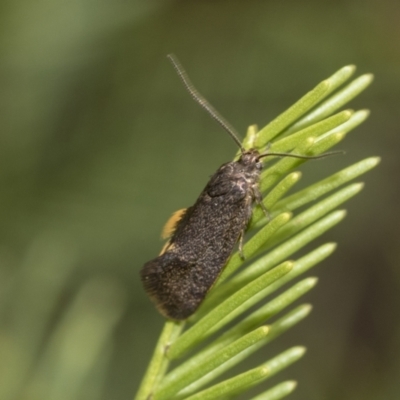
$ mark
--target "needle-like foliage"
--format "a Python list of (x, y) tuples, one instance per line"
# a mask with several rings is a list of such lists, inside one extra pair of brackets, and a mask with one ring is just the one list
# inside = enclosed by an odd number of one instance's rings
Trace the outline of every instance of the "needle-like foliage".
[[(335, 243), (325, 243), (299, 258), (295, 253), (342, 220), (347, 212), (336, 208), (362, 190), (363, 183), (347, 183), (379, 164), (379, 158), (371, 156), (303, 189), (287, 196), (287, 192), (301, 179), (301, 173), (293, 170), (306, 161), (283, 157), (263, 170), (260, 187), (264, 194), (264, 203), (272, 216), (268, 222), (262, 211), (256, 206), (248, 228), (251, 235), (244, 247), (245, 262), (237, 253), (233, 254), (218, 280), (197, 312), (186, 322), (167, 321), (155, 349), (154, 354), (135, 399), (140, 400), (204, 400), (232, 398), (259, 384), (303, 356), (306, 350), (302, 347), (294, 347), (251, 369), (227, 378), (219, 377), (306, 317), (312, 311), (309, 304), (297, 305), (293, 310), (285, 310), (317, 284), (317, 277), (307, 277), (297, 282), (291, 282), (330, 255), (336, 248)], [(348, 133), (368, 117), (368, 111), (336, 111), (366, 88), (372, 82), (372, 74), (363, 75), (348, 83), (355, 70), (355, 66), (346, 66), (318, 85), (287, 110), (258, 132), (255, 126), (250, 127), (243, 143), (245, 148), (254, 147), (263, 151), (269, 143), (271, 151), (311, 155), (321, 154), (342, 141)], [(259, 394), (252, 400), (270, 400), (284, 398), (296, 388), (296, 382), (286, 381)], [(283, 287), (283, 291), (272, 297), (273, 293)], [(175, 361), (173, 369), (169, 368), (171, 360)], [(178, 360), (190, 354), (183, 362)], [(262, 384), (261, 391), (267, 389)]]

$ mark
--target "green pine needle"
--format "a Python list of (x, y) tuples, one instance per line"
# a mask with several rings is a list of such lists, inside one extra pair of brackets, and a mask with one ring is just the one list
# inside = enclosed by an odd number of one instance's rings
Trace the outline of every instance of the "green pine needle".
[[(301, 172), (292, 170), (307, 161), (303, 159), (285, 158), (273, 160), (261, 175), (260, 188), (265, 194), (263, 202), (271, 214), (269, 221), (259, 207), (255, 207), (248, 229), (255, 233), (244, 243), (245, 262), (237, 252), (233, 254), (218, 280), (197, 312), (185, 322), (166, 322), (135, 400), (206, 400), (231, 398), (258, 384), (301, 358), (305, 351), (303, 347), (293, 347), (259, 366), (221, 381), (221, 376), (305, 318), (311, 311), (311, 305), (301, 305), (272, 320), (317, 284), (317, 278), (309, 277), (294, 283), (276, 296), (270, 297), (275, 292), (328, 257), (336, 248), (335, 243), (326, 243), (298, 259), (290, 259), (298, 251), (341, 221), (347, 213), (336, 208), (363, 190), (363, 183), (345, 184), (376, 166), (380, 162), (378, 157), (367, 158), (297, 192), (287, 195), (301, 177)], [(355, 66), (346, 66), (318, 85), (287, 110), (258, 132), (255, 126), (250, 126), (243, 142), (245, 148), (256, 148), (263, 152), (269, 142), (276, 138), (270, 145), (271, 151), (308, 155), (319, 155), (337, 144), (353, 129), (363, 122), (370, 115), (367, 110), (335, 112), (365, 89), (373, 80), (372, 74), (363, 75), (344, 85), (355, 71)], [(285, 381), (255, 396), (252, 400), (274, 400), (284, 398), (296, 388), (296, 381)], [(170, 370), (170, 361), (191, 354), (182, 362), (174, 362), (174, 368)], [(306, 207), (299, 213), (295, 213), (299, 207)]]
[(257, 396), (252, 398), (251, 400), (277, 400), (281, 399), (291, 393), (296, 388), (297, 384), (295, 381), (287, 381), (277, 385), (273, 388)]

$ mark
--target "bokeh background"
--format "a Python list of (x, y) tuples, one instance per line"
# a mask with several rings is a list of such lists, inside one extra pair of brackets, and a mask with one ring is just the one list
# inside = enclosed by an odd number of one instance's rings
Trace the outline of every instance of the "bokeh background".
[(377, 76), (372, 86), (349, 105), (354, 109), (369, 108), (372, 116), (341, 144), (347, 156), (336, 157), (305, 166), (302, 186), (370, 155), (380, 155), (383, 159), (379, 167), (361, 178), (367, 183), (364, 191), (345, 206), (350, 212), (344, 223), (324, 235), (320, 242), (338, 241), (338, 251), (311, 273), (321, 278), (318, 285), (305, 299), (315, 306), (312, 315), (248, 362), (250, 367), (295, 344), (309, 348), (306, 357), (273, 380), (298, 379), (299, 385), (293, 399), (400, 399), (400, 249), (399, 186), (400, 2), (394, 0), (302, 1), (157, 1), (19, 0), (0, 2), (0, 341), (0, 399), (117, 400), (133, 398), (163, 323), (144, 293), (137, 275), (142, 264), (159, 253), (161, 227), (172, 212), (192, 204), (209, 177), (221, 163), (231, 159), (236, 150), (234, 143), (187, 95), (164, 55), (170, 52), (177, 54), (198, 88), (241, 133), (253, 122), (263, 126), (320, 81), (346, 64), (357, 64), (359, 73), (372, 72)]

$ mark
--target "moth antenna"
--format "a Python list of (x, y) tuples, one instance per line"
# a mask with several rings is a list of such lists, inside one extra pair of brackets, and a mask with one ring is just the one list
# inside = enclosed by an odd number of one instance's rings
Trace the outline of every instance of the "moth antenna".
[(263, 153), (258, 156), (258, 159), (269, 156), (288, 157), (303, 159), (318, 159), (327, 157), (340, 154), (346, 154), (344, 153), (346, 152), (338, 150), (340, 151), (335, 151), (324, 153), (320, 155), (312, 156), (301, 155), (289, 153), (279, 152), (271, 152)]
[(168, 54), (167, 57), (170, 61), (184, 85), (194, 100), (204, 109), (208, 112), (210, 116), (220, 124), (228, 133), (240, 148), (242, 153), (246, 150), (242, 146), (239, 136), (236, 131), (218, 112), (197, 90), (192, 83), (189, 78), (186, 72), (174, 54)]

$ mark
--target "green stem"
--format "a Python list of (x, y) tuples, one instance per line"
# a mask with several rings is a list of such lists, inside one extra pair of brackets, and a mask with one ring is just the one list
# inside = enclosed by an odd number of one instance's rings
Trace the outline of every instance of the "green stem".
[(169, 361), (165, 355), (168, 348), (171, 343), (179, 334), (183, 328), (184, 323), (179, 323), (172, 321), (167, 321), (164, 326), (154, 351), (153, 355), (138, 391), (134, 400), (149, 400), (154, 392), (157, 385), (164, 376), (169, 365)]

